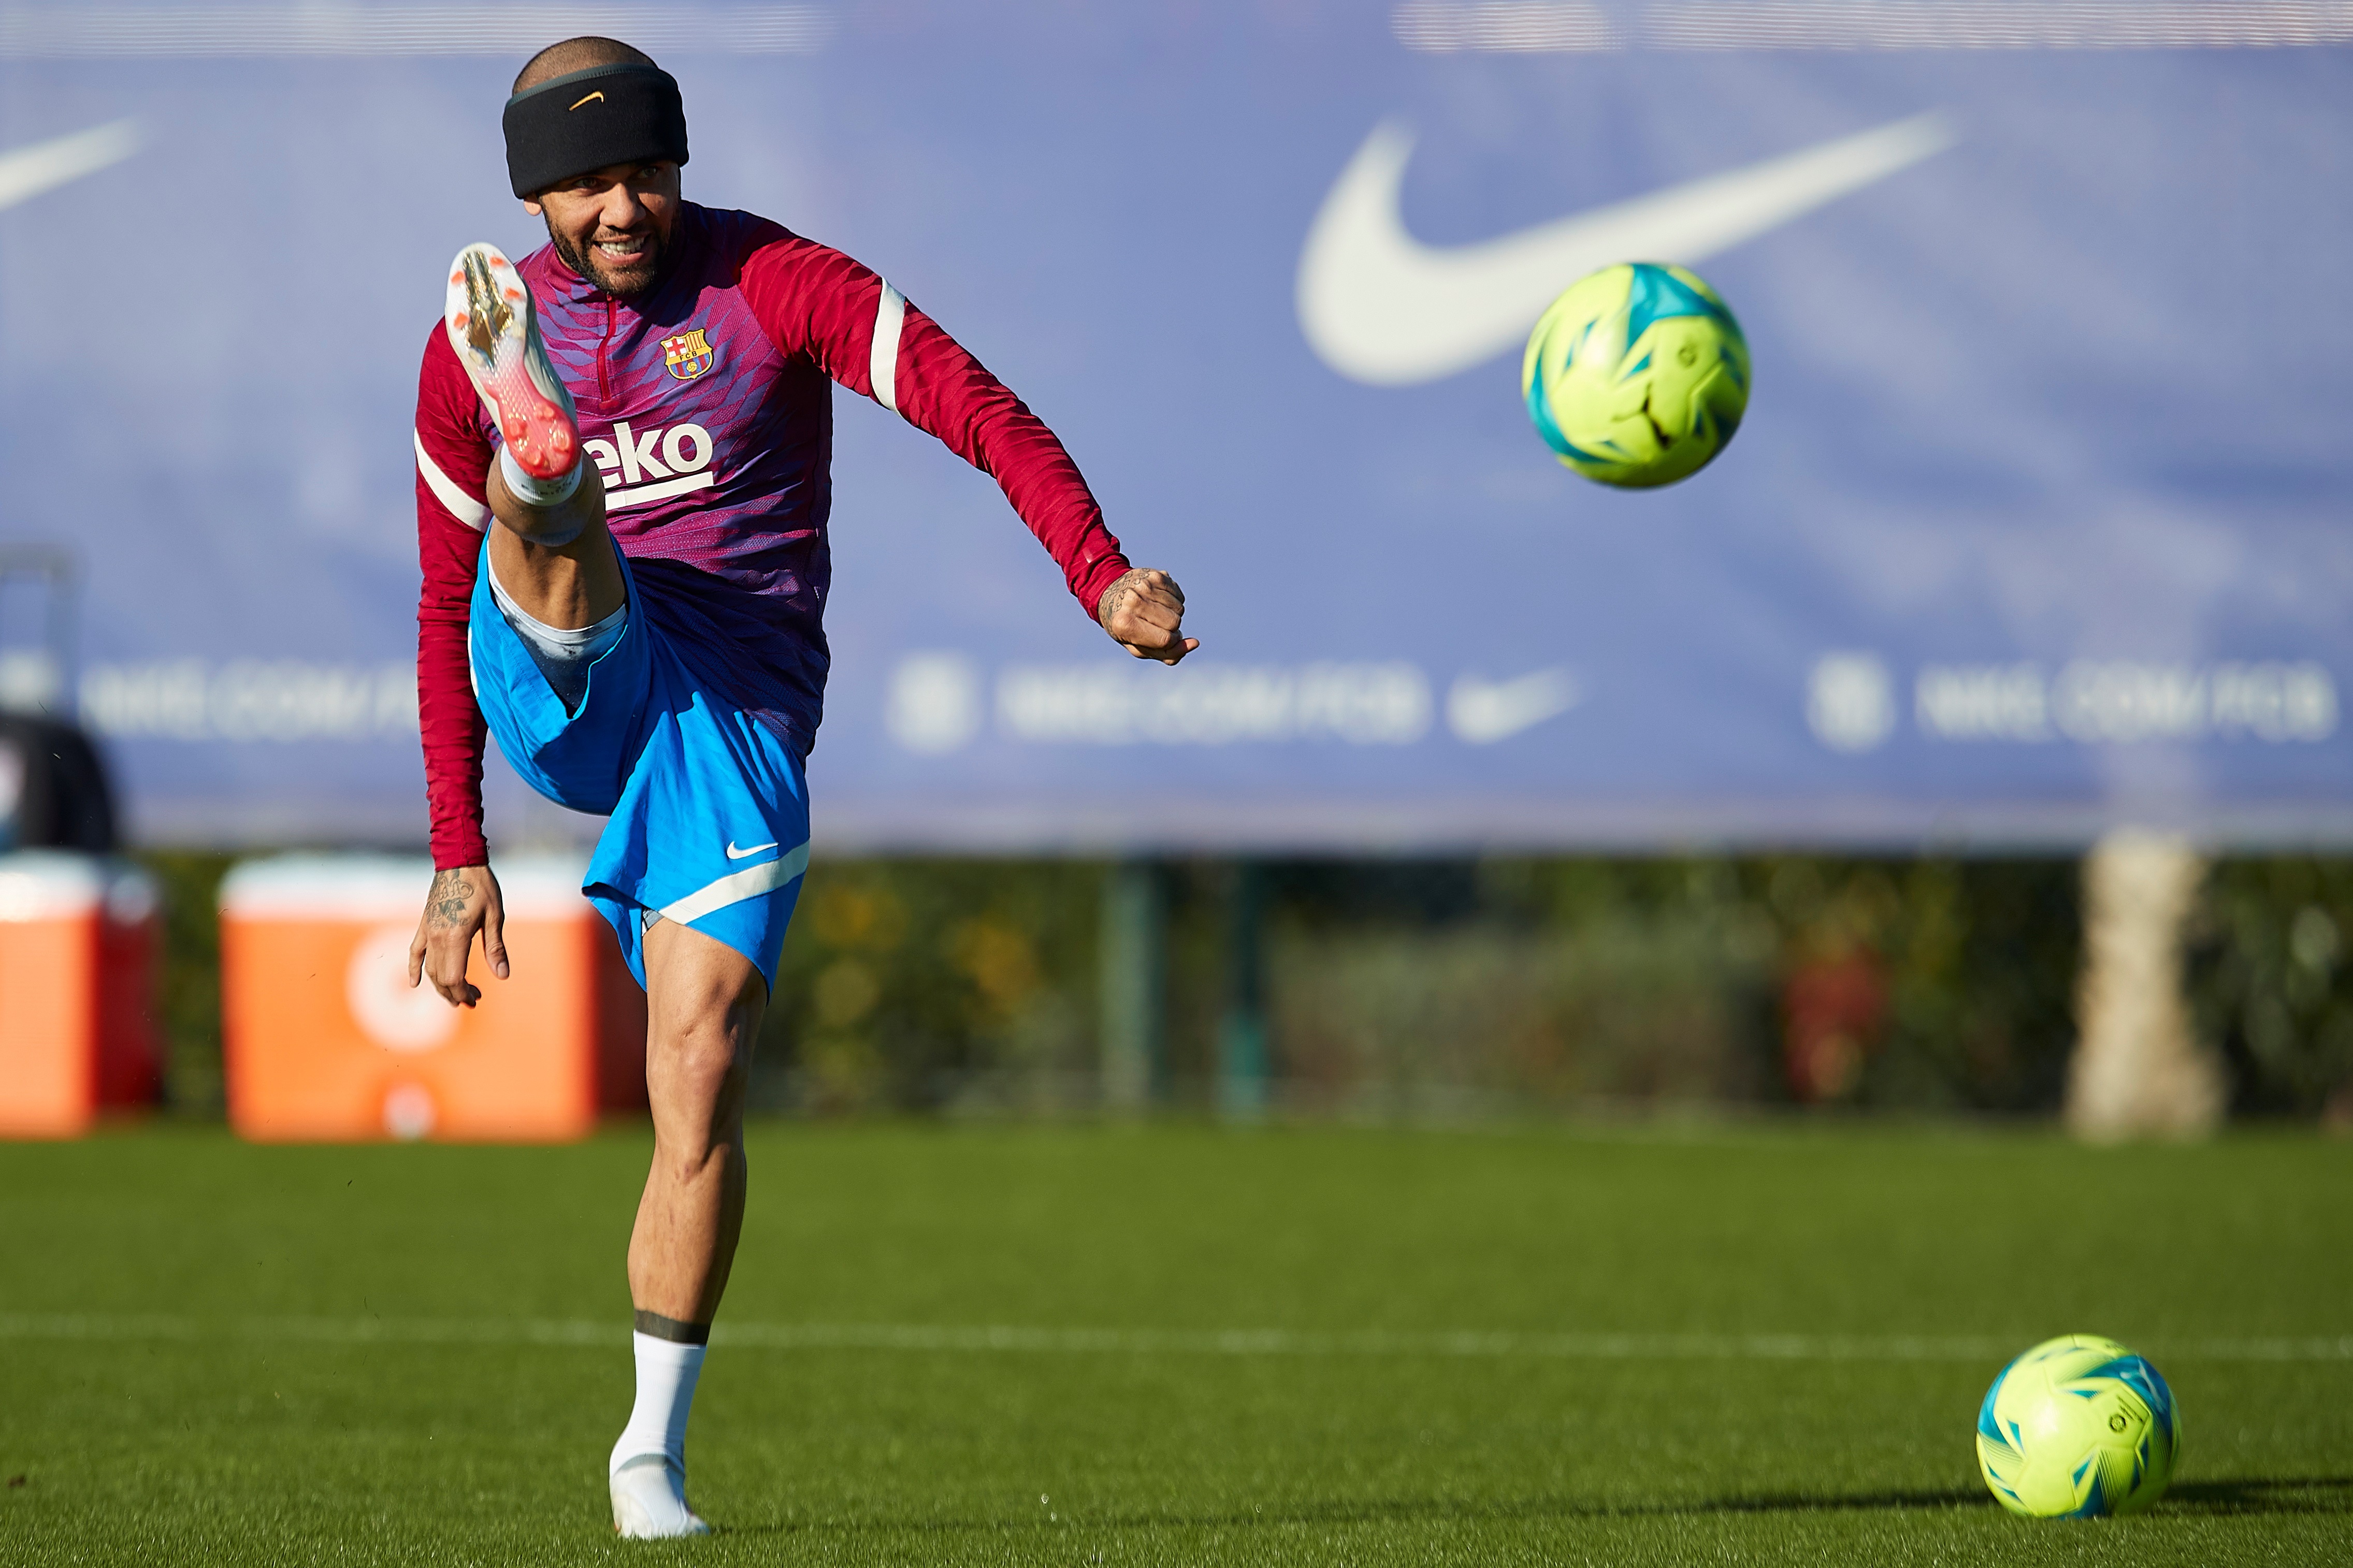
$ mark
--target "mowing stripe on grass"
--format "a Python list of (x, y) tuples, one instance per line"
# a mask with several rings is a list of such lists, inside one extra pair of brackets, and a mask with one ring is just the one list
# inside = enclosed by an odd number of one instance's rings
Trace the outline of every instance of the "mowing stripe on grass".
[[(1447, 1332), (1099, 1330), (987, 1326), (721, 1322), (712, 1329), (713, 1346), (780, 1351), (841, 1350), (918, 1352), (1309, 1357), (1458, 1357), (1507, 1359), (1971, 1362), (2005, 1360), (2031, 1338), (1820, 1335)], [(615, 1347), (628, 1343), (630, 1325), (623, 1321), (271, 1317), (217, 1319), (160, 1315), (0, 1315), (0, 1339), (100, 1342), (242, 1340), (341, 1344), (400, 1343)], [(2150, 1342), (2151, 1352), (2167, 1357), (2207, 1361), (2299, 1363), (2353, 1361), (2353, 1335), (2337, 1337), (2211, 1339)]]

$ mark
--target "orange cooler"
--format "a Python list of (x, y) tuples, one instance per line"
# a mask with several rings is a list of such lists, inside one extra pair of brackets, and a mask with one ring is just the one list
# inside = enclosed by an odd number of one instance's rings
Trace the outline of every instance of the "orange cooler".
[(124, 862), (69, 852), (37, 850), (0, 855), (0, 1137), (70, 1137), (87, 1131), (103, 1109), (145, 1104), (155, 1098), (159, 1055), (153, 1007), (158, 900), (154, 883), (143, 871)]
[(476, 943), (469, 975), (484, 994), (476, 1008), (451, 1008), (426, 984), (407, 984), (407, 953), (434, 871), (423, 858), (291, 855), (238, 865), (223, 882), (220, 902), (226, 1070), (230, 1121), (241, 1136), (262, 1141), (360, 1141), (384, 1138), (533, 1142), (575, 1139), (592, 1131), (600, 1113), (643, 1107), (645, 1007), (611, 933), (579, 890), (582, 862), (560, 858), (516, 858), (498, 865), (511, 979), (491, 977)]

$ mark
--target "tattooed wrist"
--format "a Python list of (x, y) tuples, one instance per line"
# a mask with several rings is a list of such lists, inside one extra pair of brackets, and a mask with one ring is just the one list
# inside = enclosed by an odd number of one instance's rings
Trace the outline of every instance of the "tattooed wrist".
[(1106, 588), (1098, 602), (1097, 620), (1107, 629), (1148, 574), (1146, 569), (1135, 568), (1128, 571)]
[(438, 871), (428, 893), (427, 909), (429, 921), (436, 927), (450, 927), (462, 923), (470, 900), (477, 889), (462, 868)]

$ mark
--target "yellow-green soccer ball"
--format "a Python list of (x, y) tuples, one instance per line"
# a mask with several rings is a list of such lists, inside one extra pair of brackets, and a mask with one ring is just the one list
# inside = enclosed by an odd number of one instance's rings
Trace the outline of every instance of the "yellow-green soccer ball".
[(1531, 418), (1561, 463), (1589, 479), (1621, 488), (1653, 488), (1683, 479), (1708, 463), (1736, 434), (1746, 405), (1750, 376), (1749, 352), (1736, 320), (1707, 283), (1683, 268), (1650, 263), (1610, 266), (1578, 281), (1558, 297), (1537, 321), (1523, 359), (1522, 390)]
[(2052, 1339), (2025, 1352), (2002, 1371), (1987, 1393), (1978, 1416), (1976, 1444), (1980, 1471), (1997, 1500), (2012, 1513), (2037, 1518), (2084, 1518), (2135, 1512), (2155, 1501), (2171, 1479), (2181, 1435), (2174, 1398), (2165, 1381), (2147, 1361), (2112, 1340), (2086, 1334)]

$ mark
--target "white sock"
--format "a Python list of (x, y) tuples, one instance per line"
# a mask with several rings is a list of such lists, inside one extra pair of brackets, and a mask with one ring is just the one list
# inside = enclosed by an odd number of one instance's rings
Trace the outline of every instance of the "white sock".
[(633, 1333), (637, 1382), (636, 1402), (629, 1420), (612, 1451), (607, 1474), (617, 1474), (627, 1461), (642, 1456), (663, 1455), (683, 1468), (683, 1443), (691, 1402), (707, 1346), (677, 1342), (638, 1331)]
[(502, 442), (500, 447), (500, 468), (509, 490), (517, 499), (533, 507), (553, 507), (569, 499), (578, 487), (585, 466), (578, 458), (565, 474), (553, 479), (540, 479), (525, 472), (513, 458), (510, 450)]

